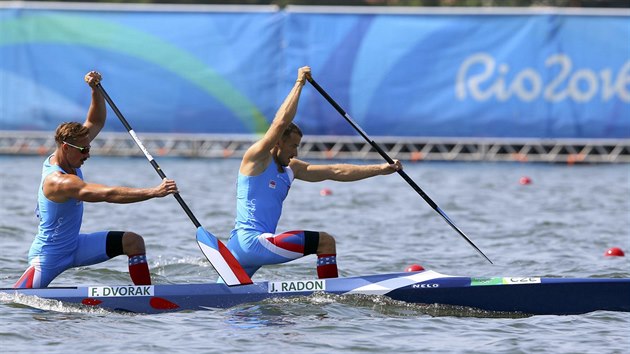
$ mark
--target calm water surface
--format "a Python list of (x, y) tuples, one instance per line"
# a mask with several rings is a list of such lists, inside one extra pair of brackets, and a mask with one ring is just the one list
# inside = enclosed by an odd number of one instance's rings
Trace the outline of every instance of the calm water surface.
[[(327, 231), (337, 236), (338, 261), (342, 277), (400, 271), (413, 262), (448, 275), (479, 276), (630, 277), (630, 257), (603, 257), (604, 252), (615, 245), (630, 253), (630, 169), (628, 165), (581, 166), (525, 164), (457, 163), (406, 163), (406, 171), (496, 265), (490, 265), (453, 230), (397, 174), (353, 183), (294, 183), (278, 230), (301, 228)], [(100, 352), (194, 353), (366, 352), (555, 353), (627, 353), (630, 347), (630, 313), (599, 312), (574, 316), (544, 316), (520, 317), (428, 306), (405, 305), (380, 298), (322, 296), (265, 302), (218, 310), (156, 315), (134, 315), (74, 309), (51, 301), (0, 297), (0, 348), (6, 353), (77, 353)], [(154, 283), (214, 282), (216, 275), (195, 244), (195, 228), (174, 199), (170, 197), (131, 205), (86, 204), (83, 232), (120, 228), (137, 232), (145, 237)], [(11, 286), (26, 268), (26, 255), (37, 225), (34, 210), (43, 157), (0, 157), (0, 286)], [(182, 195), (203, 226), (225, 240), (233, 224), (235, 203), (235, 180), (239, 160), (157, 159), (168, 176), (177, 180)], [(152, 186), (160, 180), (144, 158), (110, 158), (94, 156), (83, 168), (87, 181), (113, 185)], [(129, 284), (125, 258), (120, 257), (103, 264), (66, 271), (53, 282), (53, 286)], [(313, 255), (292, 263), (264, 268), (255, 275), (254, 280), (302, 279), (315, 277)], [(530, 176), (532, 185), (519, 185), (520, 176)], [(332, 189), (332, 195), (320, 197), (320, 189)]]

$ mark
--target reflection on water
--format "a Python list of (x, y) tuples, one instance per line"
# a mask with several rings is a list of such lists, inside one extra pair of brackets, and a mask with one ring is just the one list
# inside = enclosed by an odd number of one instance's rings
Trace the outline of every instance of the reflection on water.
[(26, 309), (39, 315), (34, 315), (33, 318), (40, 321), (54, 321), (58, 319), (67, 319), (72, 317), (64, 317), (63, 314), (92, 314), (101, 315), (113, 313), (111, 311), (98, 307), (62, 302), (57, 300), (45, 299), (34, 296), (30, 296), (19, 294), (6, 294), (2, 293), (0, 296), (0, 303), (15, 308)]
[(277, 306), (261, 304), (254, 304), (256, 305), (239, 306), (228, 310), (227, 315), (226, 322), (232, 326), (244, 329), (256, 328), (264, 326), (284, 326), (294, 324), (294, 322), (290, 320), (288, 314), (281, 308)]
[[(273, 298), (252, 304), (241, 305), (225, 310), (227, 315), (226, 322), (236, 327), (243, 328), (252, 328), (262, 326), (281, 326), (294, 324), (293, 318), (307, 318), (324, 319), (338, 316), (357, 316), (361, 315), (391, 317), (420, 317), (424, 316), (441, 317), (513, 318), (529, 317), (520, 313), (486, 311), (467, 307), (435, 304), (416, 304), (397, 301), (384, 296), (373, 296), (357, 294), (347, 295), (338, 295), (323, 293), (317, 293), (307, 296)], [(34, 296), (0, 294), (0, 302), (16, 308), (29, 308), (35, 311), (51, 311), (57, 313), (75, 314), (79, 313), (103, 315), (109, 313), (122, 313), (118, 311), (111, 311), (97, 307), (66, 303), (55, 300), (45, 299)], [(47, 316), (42, 316), (40, 320), (48, 320)], [(355, 314), (350, 315), (349, 311)]]

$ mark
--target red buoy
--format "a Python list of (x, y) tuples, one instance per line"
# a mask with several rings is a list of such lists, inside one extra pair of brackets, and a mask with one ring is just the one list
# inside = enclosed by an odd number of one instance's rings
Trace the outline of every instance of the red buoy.
[(327, 188), (325, 188), (321, 190), (320, 193), (321, 196), (327, 196), (332, 195), (332, 190)]
[(415, 264), (413, 264), (409, 266), (404, 270), (407, 272), (416, 272), (425, 270), (421, 265)]
[(530, 177), (524, 176), (519, 179), (519, 183), (522, 185), (528, 185), (532, 183), (532, 181)]
[(616, 247), (612, 247), (606, 251), (605, 256), (616, 256), (621, 257), (625, 256), (625, 253), (620, 248)]

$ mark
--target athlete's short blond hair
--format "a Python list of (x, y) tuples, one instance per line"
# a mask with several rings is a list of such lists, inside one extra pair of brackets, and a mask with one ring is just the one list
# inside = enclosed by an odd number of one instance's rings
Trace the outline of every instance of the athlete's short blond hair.
[(55, 134), (55, 142), (59, 147), (64, 142), (75, 143), (80, 140), (88, 136), (89, 136), (89, 129), (82, 124), (77, 122), (64, 122), (57, 127)]

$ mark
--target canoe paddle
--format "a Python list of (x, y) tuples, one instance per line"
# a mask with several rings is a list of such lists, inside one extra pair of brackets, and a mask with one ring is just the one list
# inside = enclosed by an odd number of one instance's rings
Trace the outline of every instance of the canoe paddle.
[[(204, 229), (182, 198), (179, 193), (175, 193), (174, 197), (197, 228), (196, 237), (197, 242), (202, 252), (223, 280), (227, 286), (251, 284), (252, 281), (240, 264), (222, 242), (215, 236)], [(96, 86), (122, 123), (155, 170), (162, 179), (166, 178), (165, 174), (157, 163), (139, 139), (134, 131), (110, 97), (99, 82)]]
[[(394, 164), (393, 159), (388, 155), (364, 132), (362, 128), (357, 125), (354, 121), (327, 93), (312, 77), (308, 77), (307, 79), (318, 92), (336, 109), (357, 132), (390, 164)], [(493, 265), (493, 262), (469, 239), (437, 205), (403, 170), (397, 170), (398, 174), (431, 206), (434, 210), (440, 214), (449, 225), (456, 231), (481, 255), (489, 262)]]

